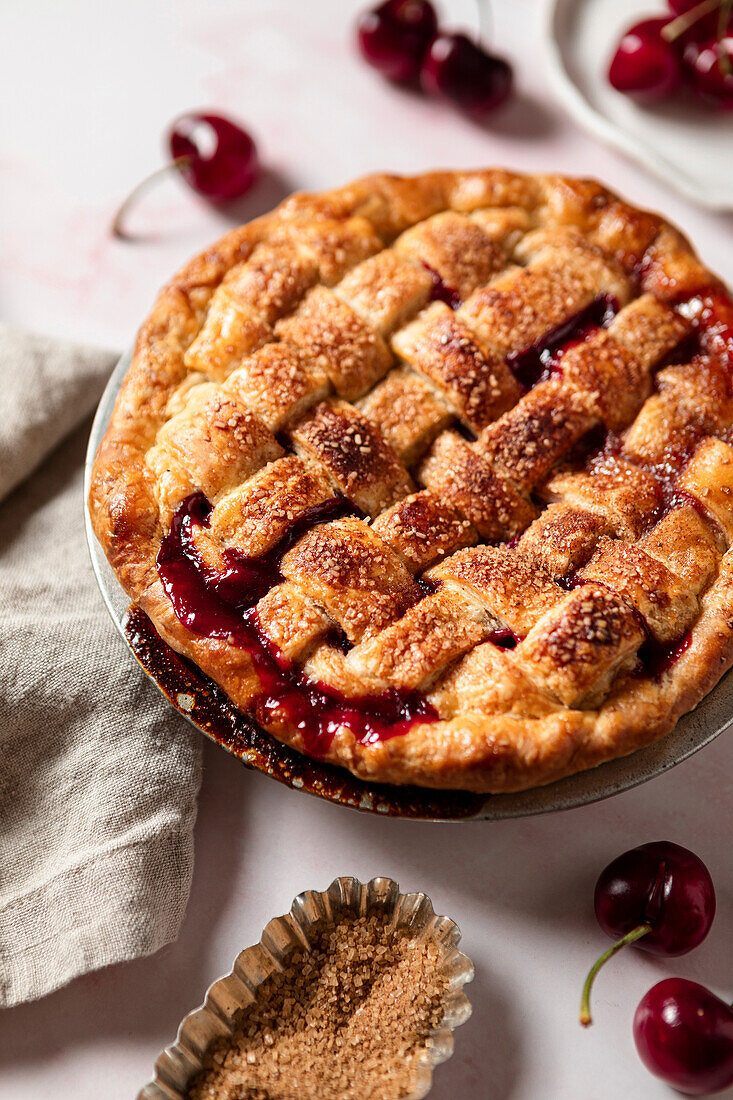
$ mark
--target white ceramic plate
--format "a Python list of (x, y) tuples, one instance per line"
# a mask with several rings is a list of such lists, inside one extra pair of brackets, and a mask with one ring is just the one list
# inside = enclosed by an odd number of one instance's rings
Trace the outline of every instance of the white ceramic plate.
[(664, 14), (666, 8), (656, 0), (545, 0), (545, 40), (552, 81), (559, 97), (577, 122), (590, 132), (634, 158), (689, 199), (717, 211), (733, 210), (733, 112), (714, 111), (677, 98), (654, 106), (639, 106), (633, 99), (615, 91), (606, 79), (609, 62), (625, 28), (648, 15)]

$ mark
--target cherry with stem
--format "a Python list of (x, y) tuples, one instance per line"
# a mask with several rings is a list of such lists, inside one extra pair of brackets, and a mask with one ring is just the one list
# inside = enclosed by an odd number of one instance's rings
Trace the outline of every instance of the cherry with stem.
[(623, 948), (632, 944), (648, 952), (668, 957), (685, 954), (701, 943), (710, 930), (715, 914), (715, 893), (709, 871), (695, 854), (675, 843), (662, 841), (642, 845), (621, 855), (603, 870), (596, 884), (594, 902), (596, 917), (603, 930), (617, 941), (595, 963), (586, 977), (581, 998), (580, 1021), (583, 1026), (591, 1025), (590, 996), (594, 981), (601, 967)]
[(669, 95), (679, 87), (682, 81), (682, 66), (679, 54), (665, 34), (670, 24), (665, 18), (649, 18), (636, 23), (625, 32), (611, 62), (608, 72), (609, 83), (618, 91), (644, 97), (648, 99), (657, 99)]
[(475, 39), (463, 33), (440, 31), (432, 41), (425, 55), (420, 73), (422, 87), (429, 94), (451, 100), (469, 116), (480, 119), (491, 113), (509, 97), (513, 84), (513, 70), (507, 61), (489, 52), (484, 44), (489, 40), (491, 20), (488, 0), (478, 0), (479, 37)]
[(729, 108), (733, 100), (733, 47), (729, 36), (733, 28), (733, 0), (668, 0), (672, 16), (643, 19), (628, 28), (622, 38), (611, 61), (608, 73), (609, 82), (616, 90), (650, 100), (665, 98), (686, 83), (691, 85), (703, 99), (720, 108)]
[(377, 6), (362, 13), (357, 23), (356, 34), (358, 47), (365, 60), (392, 82), (413, 85), (418, 77), (425, 92), (451, 101), (467, 114), (480, 119), (497, 108), (510, 94), (513, 77), (511, 66), (503, 59), (490, 53), (481, 43), (489, 36), (489, 0), (478, 0), (480, 38), (439, 29), (437, 15), (430, 0), (385, 0)]
[(458, 107), (471, 116), (479, 118), (491, 112), (507, 99), (511, 91), (513, 79), (512, 69), (505, 60), (489, 53), (465, 34), (443, 32), (432, 41), (423, 62), (421, 73), (421, 82), (425, 92), (452, 100)]
[(667, 23), (662, 33), (667, 42), (672, 43), (696, 27), (704, 31), (708, 29), (713, 30), (717, 27), (722, 32), (725, 22), (725, 8), (729, 6), (728, 0), (698, 0), (692, 3), (683, 3), (679, 1), (669, 4), (676, 17)]
[(169, 175), (172, 170), (181, 170), (191, 159), (187, 156), (182, 156), (171, 161), (153, 172), (134, 187), (117, 210), (112, 221), (111, 229), (112, 235), (121, 240), (129, 239), (129, 235), (125, 227), (128, 214), (145, 192), (153, 188), (162, 177)]
[(590, 997), (591, 989), (597, 974), (604, 965), (616, 954), (625, 947), (631, 945), (652, 931), (652, 925), (648, 923), (642, 923), (617, 941), (598, 958), (588, 973), (584, 983), (581, 999), (580, 1024), (585, 1027), (590, 1026), (592, 1019), (590, 1011)]
[(129, 239), (125, 224), (130, 209), (146, 191), (164, 175), (176, 170), (191, 188), (210, 202), (221, 203), (235, 199), (246, 193), (256, 180), (259, 170), (257, 150), (254, 141), (244, 128), (222, 114), (190, 112), (178, 117), (169, 128), (167, 135), (167, 146), (171, 160), (136, 186), (119, 208), (112, 222), (112, 233), (120, 239)]

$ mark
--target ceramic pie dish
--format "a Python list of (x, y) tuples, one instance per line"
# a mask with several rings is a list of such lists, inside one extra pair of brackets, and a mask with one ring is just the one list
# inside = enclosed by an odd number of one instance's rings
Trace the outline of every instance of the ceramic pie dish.
[[(115, 627), (143, 670), (181, 717), (243, 764), (292, 789), (365, 813), (433, 821), (500, 820), (565, 810), (602, 800), (645, 782), (683, 762), (729, 728), (733, 714), (728, 674), (694, 711), (683, 716), (671, 734), (634, 753), (537, 788), (512, 793), (489, 794), (370, 783), (341, 768), (312, 759), (278, 741), (234, 707), (213, 681), (164, 642), (145, 613), (133, 606), (115, 576), (92, 529), (87, 510), (86, 533), (93, 569), (103, 598)], [(85, 468), (85, 495), (89, 486), (92, 465), (131, 359), (125, 354), (115, 369), (101, 400), (90, 435)]]
[(594, 182), (489, 171), (401, 177), (375, 176), (330, 193), (294, 196), (271, 214), (231, 233), (173, 277), (144, 326), (91, 473), (90, 510), (95, 531), (121, 584), (165, 641), (217, 683), (238, 708), (291, 748), (372, 782), (498, 792), (536, 787), (628, 753), (661, 737), (714, 686), (733, 661), (733, 593), (728, 546), (733, 533), (733, 450), (726, 439), (733, 417), (728, 378), (733, 347), (731, 298), (678, 232), (657, 216), (635, 209)]

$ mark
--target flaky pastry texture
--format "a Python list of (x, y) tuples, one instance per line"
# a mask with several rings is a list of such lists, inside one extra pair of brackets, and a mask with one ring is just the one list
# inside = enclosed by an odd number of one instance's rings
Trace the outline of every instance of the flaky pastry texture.
[[(318, 756), (370, 781), (491, 792), (515, 791), (546, 783), (634, 751), (662, 736), (712, 688), (733, 662), (733, 450), (728, 441), (732, 423), (733, 309), (725, 287), (704, 267), (682, 235), (658, 216), (636, 209), (594, 181), (478, 170), (404, 177), (374, 175), (328, 193), (295, 194), (267, 215), (229, 233), (187, 265), (164, 287), (138, 336), (132, 361), (93, 467), (89, 506), (96, 534), (125, 592), (147, 613), (163, 639), (211, 677), (240, 709), (296, 750), (315, 751), (289, 710), (265, 703), (261, 666), (235, 636), (216, 636), (177, 611), (158, 562), (163, 541), (193, 493), (209, 502), (207, 521), (192, 528), (189, 551), (202, 577), (221, 576), (232, 556), (276, 561), (276, 579), (257, 600), (249, 621), (278, 666), (347, 700), (378, 700), (384, 692), (426, 701), (422, 713), (396, 736), (370, 738), (346, 722), (318, 743)], [(272, 558), (290, 530), (336, 497), (353, 510), (303, 528), (282, 555)]]

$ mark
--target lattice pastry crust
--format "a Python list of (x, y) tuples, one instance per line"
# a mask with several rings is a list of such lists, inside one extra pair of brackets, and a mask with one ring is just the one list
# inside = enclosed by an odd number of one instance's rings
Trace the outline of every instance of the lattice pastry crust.
[(280, 740), (376, 781), (503, 792), (542, 784), (632, 751), (668, 732), (733, 663), (733, 392), (733, 305), (723, 285), (701, 264), (684, 238), (659, 217), (633, 208), (595, 182), (490, 170), (367, 178), (332, 192), (294, 195), (270, 214), (234, 231), (192, 261), (164, 288), (138, 337), (133, 360), (95, 464), (89, 505), (97, 534), (124, 588), (171, 645), (195, 663)]

